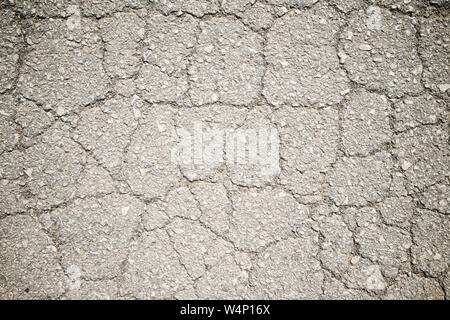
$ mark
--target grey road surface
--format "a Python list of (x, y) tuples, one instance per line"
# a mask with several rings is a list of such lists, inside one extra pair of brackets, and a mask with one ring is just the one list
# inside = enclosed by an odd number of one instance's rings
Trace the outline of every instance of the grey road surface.
[(23, 0), (0, 0), (0, 299), (444, 299), (450, 297), (449, 123), (450, 58), (450, 2), (446, 0)]

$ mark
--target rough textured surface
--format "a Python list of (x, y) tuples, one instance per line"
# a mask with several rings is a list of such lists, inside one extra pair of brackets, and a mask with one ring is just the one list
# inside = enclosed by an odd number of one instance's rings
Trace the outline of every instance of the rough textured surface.
[(449, 225), (448, 217), (447, 217), (435, 212), (426, 210), (418, 210), (414, 217), (412, 229), (412, 239), (414, 244), (411, 251), (413, 266), (417, 269), (432, 277), (435, 277), (447, 271), (450, 256), (449, 255), (448, 249), (450, 242), (448, 231)]
[(166, 15), (173, 13), (178, 14), (184, 12), (191, 14), (197, 17), (201, 17), (207, 14), (213, 14), (218, 12), (219, 8), (219, 1), (203, 0), (187, 0), (189, 1), (181, 0), (150, 0), (150, 4), (162, 12)]
[(36, 220), (27, 216), (20, 216), (16, 217), (8, 217), (2, 220), (0, 231), (0, 239), (1, 255), (0, 266), (2, 271), (0, 291), (3, 299), (54, 299), (59, 297), (64, 293), (65, 285), (65, 278), (63, 270), (58, 261), (58, 251), (49, 236), (45, 234)]
[(385, 299), (394, 300), (392, 299), (405, 300), (442, 300), (444, 297), (444, 293), (436, 280), (422, 277), (418, 277), (414, 275), (411, 277), (403, 277), (399, 279), (396, 283), (387, 288), (386, 293)]
[(351, 14), (347, 26), (341, 34), (342, 39), (339, 53), (340, 59), (348, 73), (351, 80), (360, 84), (366, 85), (369, 89), (382, 91), (391, 97), (400, 97), (406, 94), (417, 94), (423, 90), (421, 83), (422, 66), (417, 47), (415, 34), (416, 30), (412, 19), (406, 16), (395, 16), (389, 11), (372, 5), (366, 10), (361, 10)]
[(450, 299), (449, 148), (449, 2), (445, 0), (82, 0), (16, 1), (0, 1), (0, 299)]
[(447, 178), (449, 174), (448, 167), (448, 125), (444, 126), (423, 126), (400, 134), (395, 137), (395, 145), (394, 154), (398, 159), (401, 167), (407, 179), (408, 188), (412, 190), (421, 190), (426, 187), (431, 186)]
[(66, 208), (54, 210), (51, 214), (46, 214), (41, 217), (44, 228), (50, 232), (57, 235), (62, 258), (61, 263), (65, 270), (76, 269), (83, 279), (94, 280), (113, 278), (118, 275), (119, 270), (127, 255), (131, 240), (139, 235), (140, 227), (140, 217), (144, 206), (139, 200), (127, 195), (107, 195), (99, 200), (91, 197), (81, 200), (77, 200)]
[(316, 104), (321, 105), (331, 104), (340, 102), (348, 87), (348, 81), (343, 70), (341, 70), (336, 53), (337, 34), (344, 21), (332, 8), (324, 5), (317, 8), (304, 11), (295, 10), (277, 20), (267, 34), (267, 45), (265, 49), (265, 54), (268, 66), (264, 79), (263, 94), (272, 105), (277, 106), (286, 104), (307, 106)]
[(181, 102), (189, 87), (186, 73), (189, 62), (188, 58), (191, 54), (196, 42), (195, 36), (198, 22), (188, 16), (183, 18), (166, 17), (162, 15), (156, 14), (146, 18), (146, 25), (147, 35), (144, 41), (145, 50), (142, 57), (144, 64), (137, 80), (137, 88), (141, 91), (144, 99), (150, 102)]
[(208, 103), (220, 102), (235, 105), (243, 105), (252, 103), (257, 98), (263, 73), (263, 58), (261, 52), (263, 38), (235, 20), (223, 18), (213, 18), (209, 21), (201, 22), (196, 48), (192, 58), (192, 63), (188, 71), (191, 83), (190, 96), (194, 105), (202, 105)]
[(104, 66), (106, 71), (110, 76), (120, 78), (126, 78), (135, 75), (139, 69), (141, 57), (139, 50), (139, 42), (143, 39), (145, 34), (144, 23), (139, 17), (134, 14), (121, 13), (117, 13), (101, 20), (100, 26), (106, 50), (104, 60)]
[(69, 113), (105, 97), (109, 89), (109, 80), (104, 71), (102, 63), (103, 51), (101, 40), (96, 23), (86, 19), (80, 19), (79, 23), (73, 25), (67, 21), (44, 19), (28, 25), (29, 29), (25, 37), (29, 52), (24, 59), (17, 85), (17, 89), (24, 97), (33, 101), (47, 110), (51, 109), (61, 114)]
[(391, 181), (392, 160), (390, 155), (385, 152), (381, 152), (374, 155), (363, 158), (358, 158), (344, 157), (337, 162), (330, 173), (328, 182), (329, 186), (326, 191), (327, 195), (334, 201), (336, 205), (349, 205), (362, 206), (367, 204), (381, 201), (387, 194)]
[(279, 126), (280, 138), (280, 154), (282, 171), (280, 175), (280, 183), (287, 186), (293, 193), (304, 195), (313, 195), (319, 193), (321, 186), (321, 180), (320, 173), (329, 170), (331, 164), (336, 161), (338, 146), (338, 134), (339, 130), (338, 126), (339, 118), (337, 111), (331, 108), (327, 108), (319, 110), (310, 110), (291, 108), (285, 108), (274, 113), (275, 121)]
[(343, 132), (342, 140), (345, 153), (349, 155), (361, 155), (366, 156), (379, 149), (382, 145), (390, 142), (392, 134), (389, 121), (390, 109), (389, 103), (385, 97), (376, 94), (358, 90), (350, 97), (348, 102), (344, 105), (342, 126)]
[(447, 113), (446, 108), (446, 103), (440, 100), (436, 100), (430, 95), (424, 95), (417, 97), (409, 97), (395, 103), (393, 107), (395, 120), (394, 125), (394, 129), (398, 132), (424, 125), (436, 124), (440, 122), (445, 122)]
[(147, 108), (141, 116), (138, 128), (133, 131), (128, 145), (125, 159), (126, 165), (123, 169), (123, 175), (131, 191), (135, 195), (142, 196), (144, 200), (150, 200), (164, 195), (179, 179), (179, 171), (175, 163), (171, 162), (171, 148), (176, 141), (173, 116), (174, 112), (169, 106)]
[(7, 151), (12, 151), (19, 141), (20, 136), (17, 130), (14, 122), (15, 108), (15, 99), (12, 95), (0, 95), (0, 153), (2, 153), (6, 150)]
[(449, 27), (450, 21), (447, 17), (446, 19), (424, 19), (420, 21), (420, 32), (419, 30), (420, 40), (419, 52), (423, 62), (424, 67), (423, 78), (425, 87), (446, 96), (448, 95), (449, 85), (450, 85), (448, 80), (450, 76), (449, 65), (449, 55), (450, 51), (449, 47), (450, 39), (450, 34)]
[(2, 21), (2, 27), (0, 30), (0, 55), (1, 59), (0, 66), (0, 93), (4, 92), (12, 87), (13, 82), (17, 76), (18, 72), (19, 56), (19, 52), (23, 46), (22, 31), (18, 23), (14, 18), (14, 13), (3, 9), (0, 13), (0, 18)]

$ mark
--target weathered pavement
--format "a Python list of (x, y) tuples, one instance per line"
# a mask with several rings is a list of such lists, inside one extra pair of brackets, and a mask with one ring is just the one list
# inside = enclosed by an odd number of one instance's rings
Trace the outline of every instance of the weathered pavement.
[[(450, 246), (448, 145), (448, 118), (450, 18), (448, 0), (186, 0), (149, 1), (145, 0), (68, 0), (26, 1), (1, 0), (0, 22), (0, 299), (183, 299), (233, 298), (242, 299), (442, 299), (450, 296)], [(256, 128), (278, 130), (277, 170), (265, 172), (250, 164), (224, 162), (215, 166), (171, 162), (172, 147), (179, 142), (178, 129), (190, 128), (200, 120), (209, 129)]]

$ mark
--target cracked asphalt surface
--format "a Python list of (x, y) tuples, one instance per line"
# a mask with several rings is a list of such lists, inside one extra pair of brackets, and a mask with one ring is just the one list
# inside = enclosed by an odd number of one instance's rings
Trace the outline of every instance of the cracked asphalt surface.
[[(448, 134), (450, 4), (448, 0), (83, 0), (0, 0), (0, 299), (444, 299), (450, 297), (449, 143)], [(198, 120), (211, 129), (264, 127), (278, 130), (279, 171), (267, 176), (251, 165), (223, 163), (216, 166), (176, 164), (169, 158), (180, 128), (190, 128)]]

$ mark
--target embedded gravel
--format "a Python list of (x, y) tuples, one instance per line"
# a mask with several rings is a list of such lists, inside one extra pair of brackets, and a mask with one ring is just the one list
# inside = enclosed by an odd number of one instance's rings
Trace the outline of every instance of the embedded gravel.
[(0, 1), (0, 251), (0, 299), (450, 299), (449, 140), (449, 78), (450, 1), (444, 0), (104, 0)]

